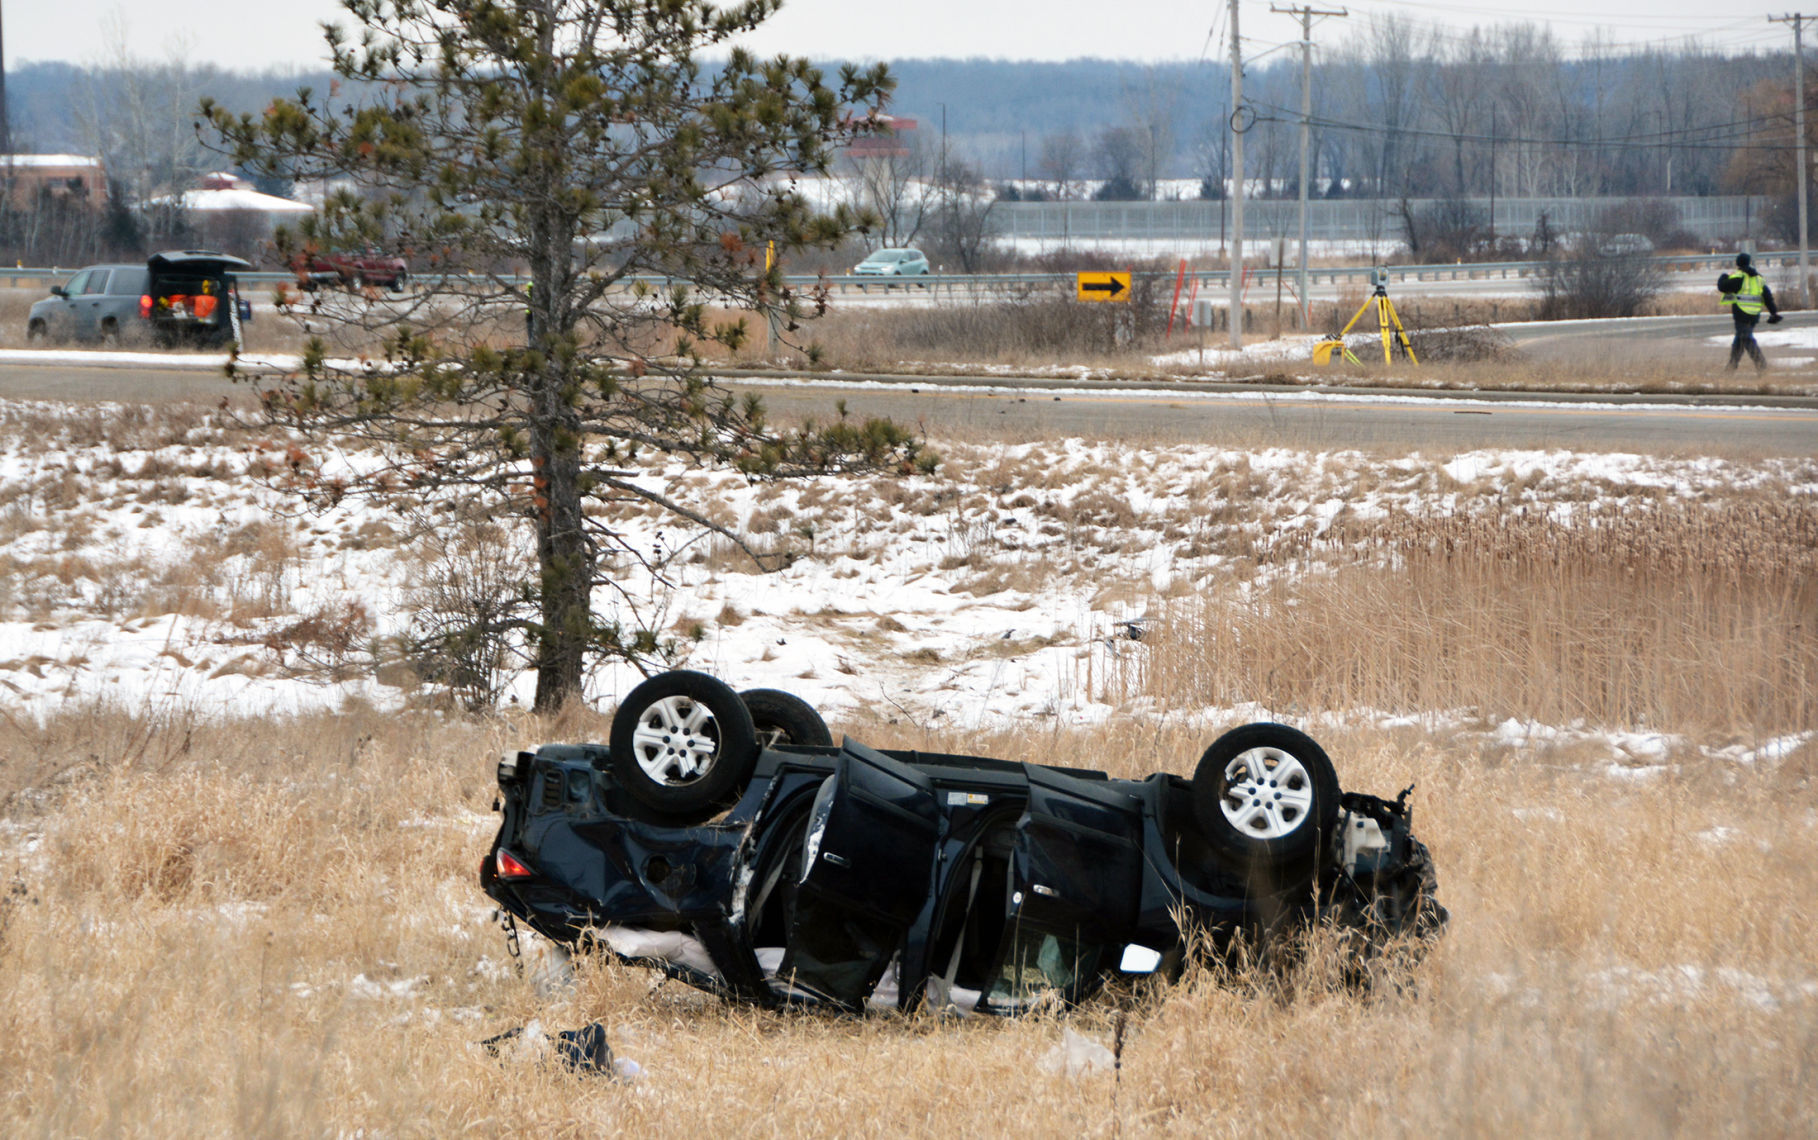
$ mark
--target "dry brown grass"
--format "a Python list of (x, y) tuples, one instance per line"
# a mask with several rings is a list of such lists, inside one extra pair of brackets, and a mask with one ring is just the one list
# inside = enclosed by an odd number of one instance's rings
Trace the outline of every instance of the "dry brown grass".
[(1263, 567), (1318, 571), (1221, 584), (1171, 607), (1147, 654), (1128, 657), (1128, 670), (1111, 685), (1126, 697), (1148, 696), (1178, 708), (1263, 700), (1288, 709), (1375, 708), (1399, 713), (1467, 709), (1488, 720), (1516, 717), (1613, 727), (1664, 726), (1708, 732), (1805, 730), (1818, 725), (1818, 529), (1811, 506), (1797, 498), (1741, 497), (1722, 508), (1676, 500), (1581, 505), (1569, 524), (1547, 510), (1467, 501), (1458, 511), (1340, 522), (1318, 539), (1303, 531), (1272, 535), (1249, 552)]
[[(1809, 930), (1818, 884), (1818, 834), (1809, 826), (1811, 750), (1774, 770), (1679, 769), (1641, 786), (1532, 754), (1493, 754), (1417, 730), (1323, 732), (1350, 786), (1386, 791), (1419, 781), (1417, 827), (1434, 848), (1454, 926), (1408, 987), (1362, 998), (1327, 983), (1323, 958), (1291, 975), (1193, 973), (1180, 985), (1019, 1022), (781, 1015), (728, 1006), (632, 969), (585, 963), (571, 1000), (543, 1000), (508, 969), (473, 874), (488, 841), (491, 755), (532, 739), (600, 737), (598, 717), (508, 725), (351, 711), (299, 721), (151, 722), (86, 709), (39, 728), (0, 726), (10, 790), (0, 910), (1, 1130), (12, 1136), (365, 1135), (1263, 1135), (1419, 1134), (1790, 1135), (1810, 1125), (1809, 1073), (1818, 1053)], [(842, 725), (877, 743), (972, 749), (1135, 774), (1158, 764), (1184, 771), (1213, 728), (1123, 718), (1091, 731), (1035, 729), (962, 739), (863, 721)], [(631, 1086), (485, 1055), (474, 1042), (535, 1017), (551, 1030), (604, 1019), (614, 1048), (646, 1068)], [(1035, 1065), (1067, 1026), (1108, 1043), (1118, 1007), (1132, 1019), (1121, 1075), (1051, 1076)]]
[[(1818, 727), (1817, 540), (1810, 508), (1771, 484), (1702, 502), (1625, 487), (1447, 485), (1442, 471), (1380, 472), (1389, 490), (1455, 490), (1456, 512), (1337, 520), (1323, 538), (1275, 526), (1272, 482), (1243, 456), (1205, 467), (1169, 517), (1147, 520), (1232, 563), (1120, 660), (1147, 663), (1091, 682), (1126, 710), (1095, 729), (1042, 720), (991, 734), (934, 731), (861, 713), (834, 724), (874, 744), (976, 752), (1138, 774), (1160, 767), (1184, 773), (1220, 728), (1169, 711), (1260, 699), (1288, 720), (1359, 706), (1406, 712), (1437, 728), (1314, 725), (1350, 787), (1387, 794), (1418, 783), (1416, 829), (1433, 847), (1453, 928), (1406, 988), (1364, 998), (1327, 984), (1324, 957), (1291, 976), (1201, 974), (1135, 998), (1121, 1076), (1050, 1077), (1036, 1066), (1067, 1026), (1108, 1042), (1118, 1001), (1013, 1023), (780, 1015), (727, 1006), (639, 971), (592, 963), (566, 1003), (540, 998), (507, 968), (474, 876), (488, 839), (492, 757), (539, 740), (604, 738), (603, 718), (475, 721), (349, 707), (338, 715), (227, 720), (69, 708), (42, 726), (0, 715), (0, 1135), (792, 1135), (1264, 1135), (1796, 1135), (1811, 1131), (1811, 1074), (1818, 1061), (1818, 980), (1810, 937), (1818, 888), (1818, 747), (1809, 741), (1780, 762), (1729, 763), (1685, 745), (1637, 779), (1599, 739), (1499, 743), (1475, 730), (1499, 717), (1619, 725), (1741, 743)], [(1043, 560), (1067, 573), (1117, 565), (1132, 527), (1114, 464), (996, 461), (957, 450), (955, 464), (1003, 468), (914, 494), (910, 516), (943, 524), (930, 556), (974, 568), (976, 588), (1004, 588), (1026, 562), (998, 559), (1015, 517), (1068, 541)], [(474, 1042), (534, 1017), (552, 1030), (604, 1019), (614, 1047), (648, 1069), (632, 1086), (486, 1056)], [(127, 413), (122, 423), (58, 416), (43, 426), (73, 441), (142, 440), (154, 447), (209, 428)], [(84, 472), (50, 469), (9, 509), (34, 526), (80, 502)], [(808, 546), (813, 525), (848, 507), (836, 496), (766, 503), (773, 540)], [(221, 536), (280, 588), (297, 536), (257, 526)], [(1311, 466), (1297, 476), (1304, 494), (1348, 498), (1367, 487)], [(1520, 503), (1525, 490), (1582, 512), (1570, 529)], [(845, 615), (870, 629), (902, 632), (889, 614)], [(1112, 580), (1104, 589), (1137, 599), (1154, 586)]]

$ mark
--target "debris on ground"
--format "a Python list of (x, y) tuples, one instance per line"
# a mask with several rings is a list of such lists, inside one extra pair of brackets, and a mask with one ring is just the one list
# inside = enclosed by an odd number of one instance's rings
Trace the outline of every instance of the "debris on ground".
[(1062, 1040), (1039, 1059), (1038, 1066), (1042, 1071), (1071, 1078), (1094, 1072), (1110, 1072), (1114, 1069), (1116, 1060), (1112, 1050), (1068, 1027), (1064, 1030)]
[(518, 1061), (541, 1061), (551, 1054), (571, 1071), (583, 1074), (600, 1074), (624, 1081), (634, 1080), (643, 1075), (642, 1066), (628, 1058), (615, 1058), (609, 1045), (603, 1023), (594, 1022), (575, 1030), (559, 1031), (552, 1037), (545, 1032), (540, 1021), (534, 1019), (524, 1026), (513, 1028), (478, 1043), (492, 1055)]

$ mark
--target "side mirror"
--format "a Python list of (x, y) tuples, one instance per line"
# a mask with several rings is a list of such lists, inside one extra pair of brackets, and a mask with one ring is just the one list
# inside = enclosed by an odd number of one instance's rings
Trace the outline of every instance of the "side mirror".
[(61, 285), (51, 285), (50, 292), (53, 296), (62, 297), (67, 297), (66, 289)]
[(1124, 949), (1119, 967), (1120, 972), (1128, 974), (1151, 974), (1160, 966), (1162, 955), (1158, 951), (1138, 944), (1128, 944)]

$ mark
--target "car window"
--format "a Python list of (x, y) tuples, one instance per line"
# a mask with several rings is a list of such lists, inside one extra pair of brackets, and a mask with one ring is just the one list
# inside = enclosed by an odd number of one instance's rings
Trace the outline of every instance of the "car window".
[(986, 996), (993, 1006), (1002, 1009), (1020, 1008), (1050, 990), (1069, 993), (1095, 970), (1103, 952), (1103, 947), (1072, 937), (1019, 928), (1015, 932), (1001, 969), (989, 987)]
[(113, 269), (107, 291), (111, 295), (138, 295), (146, 292), (148, 272), (145, 268), (137, 267)]
[(81, 295), (96, 295), (105, 293), (109, 275), (109, 271), (105, 269), (93, 269), (88, 272), (88, 279), (80, 289), (71, 291)]
[(91, 270), (84, 270), (73, 277), (64, 285), (64, 293), (71, 296), (80, 295), (86, 292), (89, 281), (93, 274)]

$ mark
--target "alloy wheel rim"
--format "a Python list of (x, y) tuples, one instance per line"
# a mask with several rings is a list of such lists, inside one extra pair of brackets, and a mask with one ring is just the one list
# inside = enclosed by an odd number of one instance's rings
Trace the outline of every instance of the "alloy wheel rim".
[(719, 751), (719, 727), (708, 705), (680, 695), (659, 699), (641, 714), (633, 731), (632, 744), (639, 767), (653, 780), (668, 787), (696, 783), (711, 771)]
[(1228, 763), (1224, 772), (1224, 790), (1219, 803), (1225, 818), (1241, 834), (1250, 838), (1264, 840), (1278, 839), (1293, 833), (1303, 826), (1311, 813), (1314, 795), (1311, 778), (1306, 769), (1292, 754), (1275, 747), (1256, 747), (1241, 753)]

